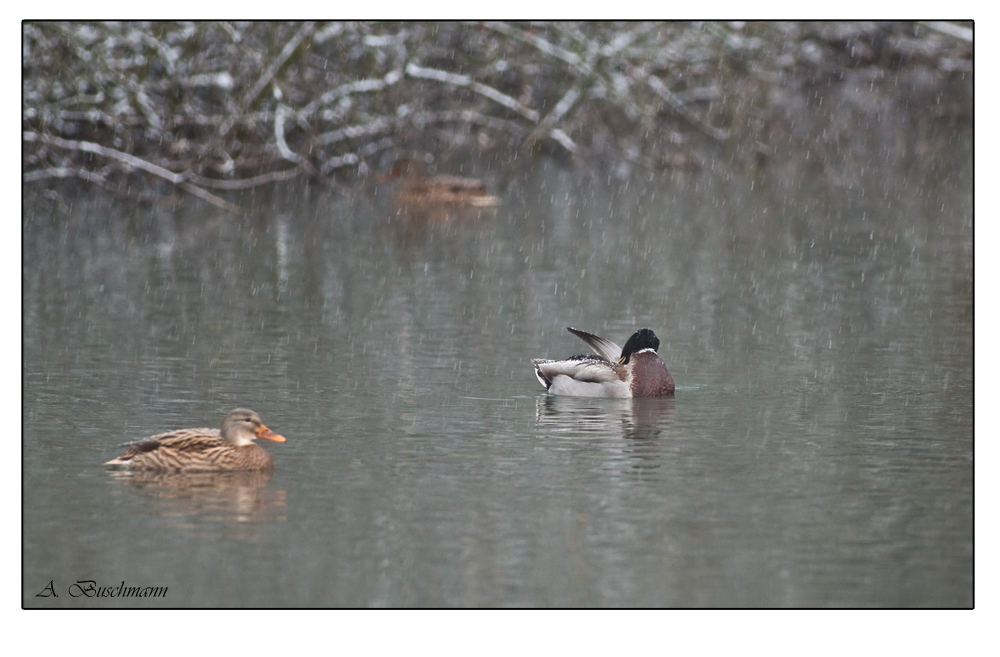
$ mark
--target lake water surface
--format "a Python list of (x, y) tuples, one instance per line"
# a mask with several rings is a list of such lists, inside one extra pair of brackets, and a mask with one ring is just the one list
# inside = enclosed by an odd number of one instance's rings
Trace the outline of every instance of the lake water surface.
[[(823, 175), (813, 155), (736, 173), (710, 157), (701, 172), (606, 175), (537, 160), (509, 182), (491, 178), (505, 200), (497, 210), (446, 217), (399, 215), (387, 189), (345, 200), (304, 185), (240, 198), (244, 213), (233, 218), (191, 198), (176, 206), (132, 206), (87, 189), (54, 197), (26, 190), (23, 223), (23, 596), (25, 607), (574, 606), (818, 606), (967, 607), (973, 604), (972, 137), (968, 129), (875, 137), (842, 168), (855, 177)], [(253, 408), (288, 442), (264, 445), (278, 461), (274, 476), (128, 477), (101, 468), (123, 442), (173, 428), (213, 425), (237, 405)], [(533, 376), (530, 357), (567, 357), (586, 350), (567, 325), (595, 332), (621, 344), (637, 327), (652, 327), (678, 387), (673, 399), (601, 400), (549, 397)], [(74, 598), (70, 585), (84, 580), (105, 586), (167, 587), (166, 598)], [(37, 597), (51, 580), (58, 597)]]

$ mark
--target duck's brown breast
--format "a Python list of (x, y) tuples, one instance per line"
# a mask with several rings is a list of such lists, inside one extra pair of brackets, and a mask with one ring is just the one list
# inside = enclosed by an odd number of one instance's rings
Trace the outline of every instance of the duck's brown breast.
[(654, 397), (670, 395), (674, 394), (675, 388), (674, 382), (664, 363), (653, 350), (637, 353), (632, 356), (632, 375), (631, 388), (633, 397)]

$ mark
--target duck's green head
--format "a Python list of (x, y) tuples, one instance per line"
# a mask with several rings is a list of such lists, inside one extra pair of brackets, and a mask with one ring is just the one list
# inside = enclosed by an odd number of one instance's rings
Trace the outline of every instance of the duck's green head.
[(644, 328), (637, 331), (631, 336), (622, 349), (622, 354), (619, 360), (619, 364), (627, 364), (632, 354), (645, 349), (651, 349), (657, 352), (660, 342), (652, 329)]

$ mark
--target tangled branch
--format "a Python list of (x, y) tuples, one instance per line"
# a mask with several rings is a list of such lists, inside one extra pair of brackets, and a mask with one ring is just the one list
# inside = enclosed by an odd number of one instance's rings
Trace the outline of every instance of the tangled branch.
[(399, 156), (456, 154), (492, 161), (523, 147), (554, 153), (578, 162), (619, 160), (645, 167), (698, 166), (698, 141), (756, 144), (752, 152), (769, 152), (767, 107), (755, 104), (774, 88), (842, 79), (845, 68), (921, 66), (939, 76), (972, 74), (971, 27), (953, 23), (564, 23), (558, 22), (374, 23), (312, 22), (207, 22), (23, 23), (23, 181), (32, 185), (70, 177), (107, 188), (120, 187), (127, 176), (141, 173), (232, 212), (236, 206), (208, 190), (231, 192), (306, 176), (343, 194), (371, 171), (384, 171)]

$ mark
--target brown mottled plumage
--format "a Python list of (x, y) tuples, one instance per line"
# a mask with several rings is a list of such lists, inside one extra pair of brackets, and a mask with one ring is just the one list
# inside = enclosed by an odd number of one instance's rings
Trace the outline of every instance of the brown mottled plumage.
[(487, 193), (481, 180), (476, 179), (445, 175), (425, 177), (422, 166), (418, 161), (406, 158), (398, 160), (393, 164), (389, 178), (402, 178), (403, 182), (396, 195), (396, 203), (400, 206), (446, 205), (480, 207), (492, 207), (500, 204), (500, 199)]
[(124, 455), (106, 462), (105, 466), (115, 466), (128, 469), (164, 472), (195, 472), (261, 470), (271, 470), (274, 464), (273, 458), (267, 451), (253, 442), (255, 438), (262, 438), (277, 442), (285, 442), (285, 437), (274, 433), (263, 424), (258, 414), (248, 409), (234, 409), (224, 418), (221, 429), (200, 428), (176, 430), (160, 434), (129, 444), (129, 448)]
[(532, 359), (536, 377), (552, 394), (574, 396), (597, 397), (660, 397), (674, 394), (675, 384), (665, 365), (656, 353), (659, 346), (659, 340), (649, 328), (637, 330), (622, 348), (610, 341), (598, 336), (572, 328), (567, 329), (585, 341), (598, 354), (576, 356), (560, 361), (545, 359)]

